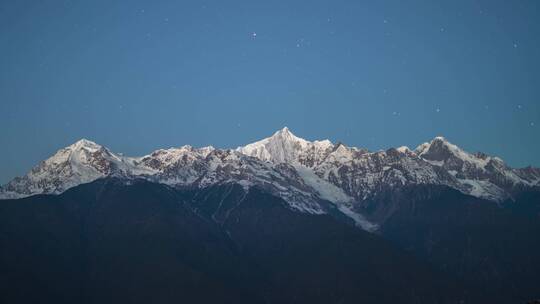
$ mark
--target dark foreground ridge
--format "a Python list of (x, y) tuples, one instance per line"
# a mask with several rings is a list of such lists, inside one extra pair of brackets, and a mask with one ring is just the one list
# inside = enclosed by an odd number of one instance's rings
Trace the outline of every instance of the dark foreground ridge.
[(179, 190), (145, 181), (125, 181), (109, 178), (73, 188), (58, 196), (43, 195), (17, 200), (1, 201), (0, 213), (0, 302), (5, 303), (272, 303), (480, 303), (522, 303), (540, 296), (538, 219), (521, 216), (519, 210), (502, 209), (492, 204), (446, 188), (416, 188), (393, 195), (391, 199), (404, 202), (377, 234), (365, 232), (339, 217), (302, 213), (291, 210), (286, 202), (255, 187), (246, 190), (237, 184), (214, 186), (203, 189)]

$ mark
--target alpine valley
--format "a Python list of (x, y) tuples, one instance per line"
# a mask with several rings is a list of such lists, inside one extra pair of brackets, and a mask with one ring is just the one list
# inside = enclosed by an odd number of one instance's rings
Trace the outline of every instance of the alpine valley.
[(374, 152), (325, 140), (308, 141), (283, 128), (267, 138), (235, 149), (197, 148), (189, 146), (157, 150), (143, 157), (127, 157), (84, 139), (60, 150), (22, 177), (17, 177), (0, 189), (0, 303), (169, 303), (174, 302), (197, 303), (526, 303), (540, 297), (540, 168), (511, 168), (502, 159), (482, 153), (469, 153), (439, 136), (413, 149), (402, 147)]

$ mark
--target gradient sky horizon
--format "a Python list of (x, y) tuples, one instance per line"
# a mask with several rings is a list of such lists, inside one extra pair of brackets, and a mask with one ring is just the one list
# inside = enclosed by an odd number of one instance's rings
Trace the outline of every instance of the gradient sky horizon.
[(298, 136), (311, 140), (328, 138), (334, 142), (376, 150), (406, 145), (412, 148), (440, 134), (470, 152), (480, 151), (503, 158), (510, 166), (540, 165), (540, 1), (535, 1), (306, 1), (79, 1), (51, 1), (3, 0), (0, 7), (0, 184), (25, 173), (40, 161), (81, 138), (87, 138), (125, 155), (144, 155), (156, 149), (184, 145), (232, 148), (261, 139), (286, 126)]

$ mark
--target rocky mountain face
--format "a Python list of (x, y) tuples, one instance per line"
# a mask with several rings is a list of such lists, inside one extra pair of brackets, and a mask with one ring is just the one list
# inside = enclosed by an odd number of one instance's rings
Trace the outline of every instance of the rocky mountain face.
[(128, 157), (113, 153), (106, 148), (87, 140), (82, 140), (61, 150), (34, 168), (25, 176), (16, 178), (0, 189), (0, 198), (19, 198), (37, 194), (59, 194), (72, 187), (105, 177), (120, 177), (126, 179), (141, 178), (179, 188), (205, 188), (210, 186), (237, 183), (247, 189), (256, 186), (283, 199), (295, 210), (315, 214), (329, 213), (333, 207), (355, 221), (357, 225), (367, 230), (376, 230), (382, 220), (392, 214), (376, 215), (369, 210), (381, 197), (405, 187), (417, 185), (443, 185), (469, 195), (499, 203), (511, 200), (522, 192), (540, 188), (540, 169), (531, 167), (520, 169), (509, 168), (501, 159), (481, 153), (472, 154), (464, 151), (441, 137), (437, 137), (413, 150), (403, 147), (373, 152), (324, 140), (311, 142), (295, 136), (287, 127), (268, 138), (236, 149), (194, 148), (190, 146), (158, 150), (142, 157)]

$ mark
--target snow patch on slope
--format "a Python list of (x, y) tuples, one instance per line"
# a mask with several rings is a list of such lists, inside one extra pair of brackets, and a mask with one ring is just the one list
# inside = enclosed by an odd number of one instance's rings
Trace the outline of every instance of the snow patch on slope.
[(342, 213), (353, 220), (357, 226), (367, 231), (372, 232), (378, 229), (377, 225), (370, 222), (362, 215), (354, 211), (351, 206), (353, 199), (349, 196), (340, 188), (316, 175), (311, 169), (301, 165), (298, 165), (294, 167), (306, 184), (314, 189), (318, 193), (319, 197), (335, 204)]
[(488, 181), (481, 180), (463, 179), (459, 179), (462, 183), (469, 187), (468, 191), (463, 193), (471, 195), (475, 197), (487, 199), (493, 201), (499, 202), (506, 198), (507, 196), (504, 191), (499, 187)]
[(341, 212), (350, 218), (354, 220), (356, 225), (366, 231), (371, 232), (375, 231), (378, 229), (378, 225), (372, 223), (365, 219), (362, 215), (358, 213), (353, 211), (351, 207), (345, 204), (339, 204), (337, 207)]
[(336, 203), (341, 202), (348, 202), (352, 201), (352, 198), (343, 192), (344, 191), (333, 184), (323, 179), (318, 176), (309, 168), (305, 167), (301, 165), (296, 165), (295, 168), (298, 173), (302, 178), (306, 184), (314, 189), (318, 193), (320, 198)]

